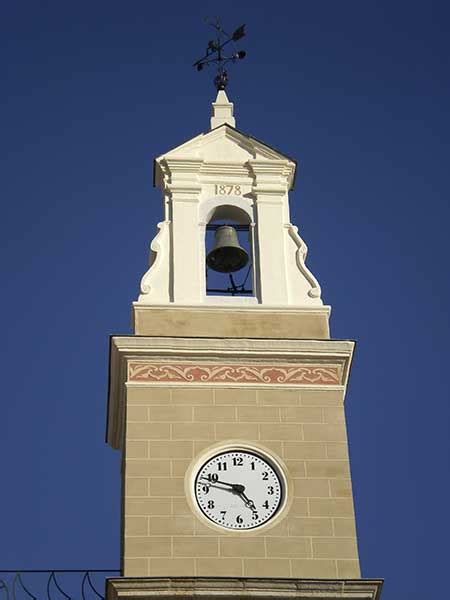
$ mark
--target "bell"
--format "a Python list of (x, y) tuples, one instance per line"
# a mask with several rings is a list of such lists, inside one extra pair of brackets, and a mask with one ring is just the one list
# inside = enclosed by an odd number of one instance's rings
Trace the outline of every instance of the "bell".
[(231, 226), (226, 225), (218, 228), (215, 233), (215, 240), (213, 249), (208, 254), (206, 261), (209, 268), (222, 273), (229, 273), (237, 271), (244, 267), (248, 263), (249, 257), (246, 251), (240, 246), (236, 230)]

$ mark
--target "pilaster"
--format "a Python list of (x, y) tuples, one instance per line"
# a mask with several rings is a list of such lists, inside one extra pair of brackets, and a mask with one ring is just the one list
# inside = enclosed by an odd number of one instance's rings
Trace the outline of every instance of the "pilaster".
[(171, 275), (172, 301), (176, 303), (199, 303), (201, 298), (201, 280), (203, 273), (201, 269), (200, 248), (198, 243), (190, 243), (198, 238), (198, 217), (200, 197), (202, 188), (198, 180), (198, 174), (202, 164), (201, 159), (165, 159), (169, 177), (165, 187), (171, 200), (170, 206), (171, 217)]

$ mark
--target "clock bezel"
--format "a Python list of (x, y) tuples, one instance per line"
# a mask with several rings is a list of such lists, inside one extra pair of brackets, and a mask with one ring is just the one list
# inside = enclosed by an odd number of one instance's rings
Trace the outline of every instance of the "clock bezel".
[[(223, 534), (242, 535), (254, 535), (259, 532), (273, 527), (285, 516), (292, 500), (292, 484), (286, 468), (281, 459), (270, 449), (262, 445), (239, 440), (228, 440), (211, 446), (201, 452), (191, 463), (186, 473), (185, 482), (185, 492), (190, 507), (194, 514), (207, 526)], [(281, 503), (272, 517), (264, 523), (248, 529), (227, 528), (211, 520), (201, 509), (197, 501), (195, 487), (196, 480), (200, 471), (207, 462), (219, 454), (227, 452), (238, 452), (240, 451), (249, 452), (261, 457), (273, 468), (280, 481), (282, 496)]]

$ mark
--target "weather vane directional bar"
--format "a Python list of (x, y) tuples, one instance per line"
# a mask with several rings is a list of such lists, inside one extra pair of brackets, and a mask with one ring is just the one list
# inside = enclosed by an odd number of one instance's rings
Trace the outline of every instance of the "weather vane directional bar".
[(228, 74), (225, 65), (230, 62), (234, 62), (245, 57), (247, 53), (243, 50), (235, 50), (235, 52), (229, 55), (224, 54), (224, 47), (231, 42), (236, 42), (245, 36), (245, 25), (241, 25), (230, 35), (225, 32), (221, 26), (219, 18), (217, 18), (213, 21), (206, 20), (206, 22), (216, 30), (217, 34), (217, 38), (208, 42), (206, 53), (203, 57), (196, 61), (193, 66), (200, 72), (204, 67), (213, 64), (217, 64), (217, 73), (214, 79), (214, 83), (217, 90), (224, 90), (228, 82)]

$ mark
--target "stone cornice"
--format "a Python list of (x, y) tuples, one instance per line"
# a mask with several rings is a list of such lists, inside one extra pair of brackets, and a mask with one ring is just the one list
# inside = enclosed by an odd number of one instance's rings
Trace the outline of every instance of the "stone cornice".
[(345, 579), (285, 579), (263, 578), (203, 577), (181, 577), (147, 578), (143, 577), (129, 578), (120, 578), (108, 579), (106, 585), (106, 600), (121, 600), (127, 598), (163, 598), (167, 600), (191, 600), (198, 598), (229, 600), (310, 600), (317, 598), (324, 600), (380, 600), (383, 580), (379, 579), (357, 579), (353, 580)]
[(289, 188), (292, 186), (296, 167), (294, 163), (288, 160), (249, 160), (248, 164), (251, 171), (255, 177), (257, 184), (270, 182), (272, 184), (280, 183), (285, 181)]
[[(234, 310), (254, 313), (256, 311), (261, 314), (273, 315), (274, 311), (278, 314), (285, 314), (298, 313), (300, 309), (303, 312), (311, 314), (326, 314), (328, 317), (331, 313), (331, 306), (326, 305), (311, 307), (312, 306), (299, 307), (294, 305), (290, 306), (289, 305), (285, 306), (274, 305), (272, 306), (259, 304), (251, 307), (236, 307)], [(180, 311), (190, 311), (194, 308), (198, 308), (199, 305), (195, 304), (178, 304), (175, 310)], [(223, 306), (204, 306), (201, 304), (202, 309), (212, 312), (223, 309)], [(152, 305), (152, 309), (158, 308), (163, 309), (167, 309), (168, 307), (165, 303)], [(300, 340), (300, 336), (298, 336), (297, 340)]]
[(281, 174), (291, 171), (295, 164), (288, 160), (272, 160), (266, 159), (262, 160), (254, 159), (250, 159), (248, 162), (253, 171), (256, 173), (268, 174), (269, 173), (276, 175)]
[(287, 191), (285, 187), (279, 186), (255, 185), (252, 190), (255, 196), (256, 200), (258, 204), (282, 204), (286, 197)]
[(221, 161), (208, 161), (197, 158), (193, 159), (188, 157), (173, 157), (175, 158), (165, 159), (159, 163), (166, 176), (170, 177), (190, 174), (193, 178), (196, 174), (210, 176), (229, 175), (241, 177), (253, 177), (260, 186), (262, 183), (277, 187), (283, 187), (283, 193), (287, 192), (287, 186), (291, 184), (295, 168), (294, 164), (288, 161), (260, 160), (261, 161), (249, 160), (245, 162)]
[(233, 355), (239, 358), (243, 356), (266, 357), (280, 357), (297, 356), (313, 358), (327, 357), (340, 358), (351, 358), (354, 346), (354, 342), (350, 340), (317, 340), (295, 339), (263, 339), (241, 338), (212, 338), (176, 337), (125, 336), (112, 336), (111, 340), (112, 346), (120, 355), (141, 355), (152, 356), (180, 354), (188, 356), (197, 355), (211, 356), (213, 354), (219, 356), (228, 356)]
[[(250, 176), (257, 179), (275, 178), (283, 180), (289, 188), (293, 185), (296, 167), (296, 162), (266, 144), (227, 125), (222, 125), (205, 134), (201, 134), (154, 160), (155, 170), (154, 180), (157, 185), (163, 184), (164, 177), (176, 175), (190, 174), (223, 175), (230, 174), (234, 176)], [(237, 148), (241, 148), (247, 154), (234, 161), (232, 157), (227, 161), (211, 161), (211, 152), (208, 157), (207, 149), (210, 144), (219, 143), (223, 140), (227, 140)]]
[(241, 177), (249, 177), (249, 170), (247, 163), (233, 162), (226, 161), (218, 162), (220, 161), (214, 162), (209, 161), (203, 163), (200, 169), (200, 175), (206, 176), (229, 175)]
[(170, 172), (183, 172), (194, 173), (199, 171), (203, 162), (202, 158), (180, 157), (175, 157), (171, 158), (166, 158), (160, 163), (167, 167)]
[(187, 196), (187, 200), (192, 199), (197, 202), (198, 198), (201, 192), (201, 186), (193, 182), (185, 181), (167, 184), (167, 190), (171, 193), (173, 200), (183, 200), (184, 196)]

